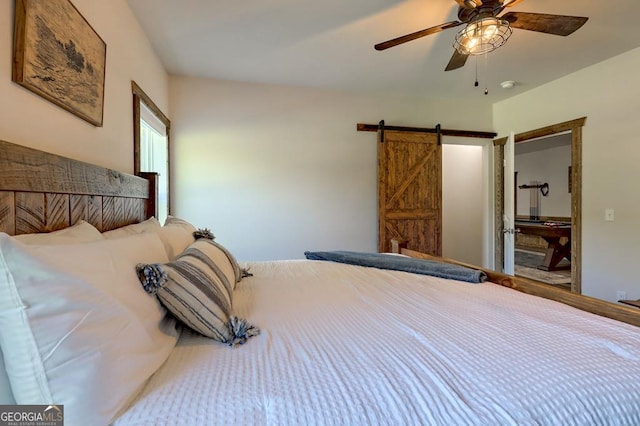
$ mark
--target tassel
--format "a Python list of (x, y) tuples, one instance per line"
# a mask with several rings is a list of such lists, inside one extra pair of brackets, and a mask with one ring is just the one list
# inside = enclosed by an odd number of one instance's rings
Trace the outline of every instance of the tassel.
[(256, 327), (249, 323), (244, 319), (239, 318), (235, 316), (231, 316), (228, 321), (227, 326), (229, 333), (229, 339), (226, 343), (230, 346), (234, 346), (244, 344), (248, 339), (252, 337), (260, 334), (260, 329)]
[(193, 237), (197, 240), (201, 238), (212, 240), (213, 240), (215, 239), (215, 235), (207, 228), (200, 228), (193, 232)]
[(162, 271), (162, 264), (138, 264), (136, 267), (136, 271), (139, 279), (145, 291), (154, 296), (160, 288), (164, 286), (168, 278), (166, 272)]

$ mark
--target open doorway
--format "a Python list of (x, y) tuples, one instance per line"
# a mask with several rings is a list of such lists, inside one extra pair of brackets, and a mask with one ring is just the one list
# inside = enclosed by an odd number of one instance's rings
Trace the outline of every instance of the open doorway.
[(546, 137), (524, 141), (514, 145), (514, 200), (515, 226), (515, 275), (535, 280), (566, 290), (571, 290), (571, 160), (571, 134), (567, 132)]
[[(581, 214), (582, 196), (581, 188), (582, 178), (582, 128), (586, 121), (586, 117), (522, 133), (515, 134), (515, 144), (565, 133), (569, 134), (571, 138), (571, 170), (570, 174), (571, 206), (570, 245), (571, 291), (575, 293), (581, 293), (581, 226), (582, 218)], [(504, 211), (504, 184), (505, 180), (504, 171), (504, 146), (508, 138), (494, 139), (494, 171), (495, 179), (494, 196), (495, 224), (495, 270), (503, 271), (504, 247), (504, 227), (503, 223)]]

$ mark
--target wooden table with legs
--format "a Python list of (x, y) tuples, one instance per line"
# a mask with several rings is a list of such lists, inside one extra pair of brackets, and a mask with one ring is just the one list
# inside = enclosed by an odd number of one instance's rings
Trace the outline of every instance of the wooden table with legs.
[[(558, 263), (565, 258), (571, 263), (571, 225), (562, 224), (558, 225), (547, 225), (543, 222), (537, 222), (515, 221), (516, 232), (524, 234), (535, 235), (542, 237), (548, 244), (545, 254), (545, 257), (542, 265), (538, 266), (540, 270), (552, 271), (571, 268), (567, 266), (558, 267)], [(561, 238), (566, 238), (567, 242), (561, 243)]]

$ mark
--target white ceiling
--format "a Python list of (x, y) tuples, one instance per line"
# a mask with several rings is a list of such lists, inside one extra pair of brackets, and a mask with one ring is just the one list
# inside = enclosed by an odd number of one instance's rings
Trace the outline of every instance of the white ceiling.
[[(385, 93), (432, 98), (475, 98), (493, 102), (533, 88), (590, 65), (640, 46), (640, 30), (637, 19), (638, 0), (526, 0), (507, 10), (581, 16), (591, 18), (582, 28), (567, 38), (517, 29), (505, 45), (484, 57), (470, 57), (463, 69), (443, 72), (453, 52), (452, 43), (458, 27), (379, 52), (374, 50), (374, 44), (449, 21), (457, 20), (457, 4), (453, 0), (127, 0), (169, 73), (230, 80)], [(506, 80), (516, 80), (516, 86), (510, 90), (501, 89), (499, 83)], [(481, 86), (474, 89), (476, 68)], [(485, 84), (490, 95), (483, 95)]]

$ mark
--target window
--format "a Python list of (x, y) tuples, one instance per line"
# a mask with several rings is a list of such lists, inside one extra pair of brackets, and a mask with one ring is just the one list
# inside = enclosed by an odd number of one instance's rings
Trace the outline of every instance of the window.
[(132, 81), (132, 88), (134, 104), (134, 173), (139, 174), (143, 172), (154, 172), (158, 174), (157, 187), (156, 216), (162, 224), (170, 212), (170, 178), (169, 141), (170, 121), (141, 89), (136, 83)]

